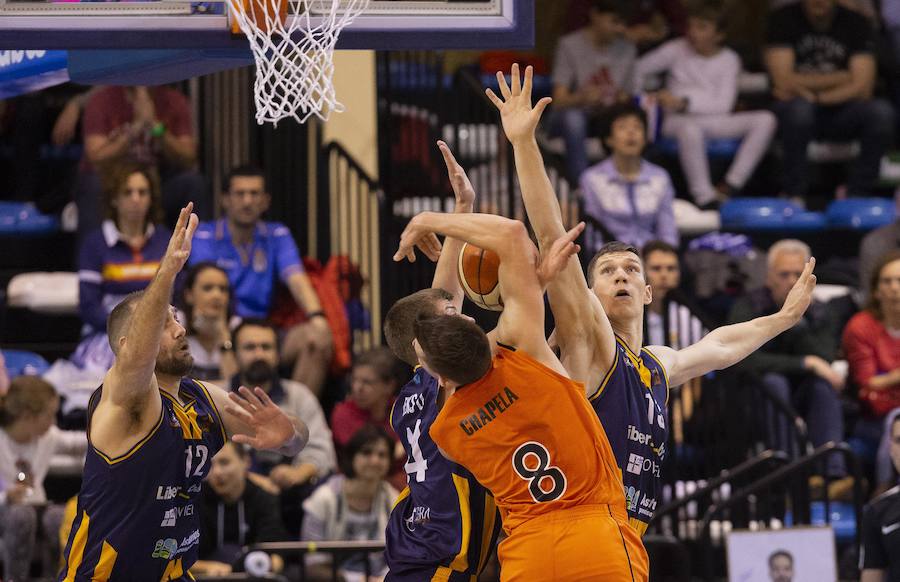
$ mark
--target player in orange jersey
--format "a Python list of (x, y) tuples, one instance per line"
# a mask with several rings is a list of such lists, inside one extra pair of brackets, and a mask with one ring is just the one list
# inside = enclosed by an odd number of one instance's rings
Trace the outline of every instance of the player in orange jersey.
[(573, 242), (585, 226), (580, 224), (556, 241), (541, 260), (522, 222), (485, 214), (456, 215), (425, 213), (415, 216), (405, 230), (395, 260), (413, 259), (416, 244), (432, 259), (436, 257), (434, 232), (494, 251), (500, 256), (499, 278), (505, 306), (491, 340), (474, 322), (461, 317), (439, 316), (417, 320), (415, 348), (420, 363), (440, 382), (445, 402), (429, 433), (444, 455), (467, 468), (481, 484), (493, 492), (508, 537), (500, 544), (501, 581), (561, 580), (646, 581), (648, 576), (648, 558), (638, 535), (627, 523), (623, 487), (615, 467), (615, 458), (605, 434), (580, 385), (570, 379), (544, 338), (543, 283), (552, 278), (579, 249)]

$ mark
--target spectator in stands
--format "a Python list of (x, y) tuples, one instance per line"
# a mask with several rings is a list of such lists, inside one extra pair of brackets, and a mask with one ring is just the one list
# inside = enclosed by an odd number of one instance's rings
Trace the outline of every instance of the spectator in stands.
[(57, 567), (60, 554), (57, 533), (63, 520), (63, 506), (48, 503), (44, 483), (52, 456), (59, 454), (83, 457), (87, 447), (85, 432), (60, 430), (55, 425), (60, 399), (51, 385), (36, 376), (21, 376), (12, 380), (8, 393), (0, 401), (0, 529), (0, 546), (2, 544), (3, 580), (28, 581), (40, 518), (44, 538), (47, 542), (49, 563), (45, 565), (45, 575), (50, 575)]
[[(362, 428), (354, 434), (347, 444), (347, 455), (341, 462), (343, 474), (335, 475), (319, 487), (302, 505), (305, 513), (301, 537), (303, 541), (383, 541), (388, 517), (398, 493), (385, 479), (391, 464), (392, 439), (382, 428), (370, 425)], [(331, 580), (330, 560), (327, 554), (314, 554), (306, 558), (307, 572), (315, 580)], [(365, 571), (364, 555), (356, 555), (343, 560), (339, 567), (342, 572), (351, 573), (358, 577)], [(379, 552), (368, 555), (370, 570), (375, 576), (383, 576), (386, 572), (383, 554)]]
[[(677, 36), (684, 34), (686, 26), (686, 15), (682, 0), (627, 0), (626, 37), (638, 46), (641, 51), (651, 48), (665, 40), (672, 34)], [(581, 26), (588, 15), (592, 0), (570, 0), (566, 10), (566, 31), (573, 30)]]
[(775, 111), (778, 116), (784, 153), (785, 190), (790, 196), (805, 197), (808, 189), (807, 145), (815, 138), (858, 140), (860, 151), (850, 170), (846, 193), (857, 196), (870, 194), (878, 178), (881, 158), (893, 139), (894, 111), (888, 102), (873, 97), (876, 72), (873, 28), (864, 16), (838, 5), (836, 0), (803, 0), (772, 13), (768, 27), (766, 63), (774, 85)]
[[(212, 576), (224, 576), (232, 573), (232, 564), (241, 556), (243, 546), (265, 542), (284, 541), (289, 538), (281, 520), (279, 501), (277, 497), (263, 490), (249, 479), (250, 453), (244, 446), (227, 440), (222, 449), (212, 458), (207, 487), (202, 488), (199, 508), (201, 519), (199, 559), (191, 568), (191, 573)], [(274, 573), (283, 570), (283, 560), (274, 553), (271, 557)]]
[(106, 323), (109, 313), (127, 294), (145, 288), (154, 277), (168, 244), (170, 232), (159, 225), (162, 215), (158, 176), (152, 167), (130, 162), (125, 162), (109, 167), (103, 189), (104, 220), (100, 228), (86, 235), (79, 250), (79, 312), (84, 325), (85, 337), (72, 359), (79, 368), (95, 367), (105, 372), (112, 364), (113, 356), (106, 337)]
[[(863, 510), (860, 561), (861, 577), (859, 582), (882, 582), (900, 580), (900, 534), (896, 525), (900, 520), (900, 487), (894, 487), (872, 500)], [(900, 472), (900, 415), (894, 417), (887, 430), (889, 438), (889, 457), (894, 473)]]
[[(798, 324), (766, 344), (739, 365), (744, 370), (752, 372), (759, 376), (762, 390), (771, 398), (789, 405), (794, 404), (803, 410), (812, 444), (818, 446), (830, 441), (841, 442), (844, 436), (842, 411), (839, 396), (844, 384), (844, 378), (831, 367), (834, 349), (806, 315)], [(784, 302), (790, 289), (799, 278), (810, 255), (809, 245), (794, 239), (784, 239), (775, 243), (768, 252), (766, 282), (764, 287), (750, 292), (736, 300), (729, 316), (729, 323), (737, 323), (776, 313)], [(791, 442), (788, 437), (788, 421), (776, 415), (774, 440), (777, 447), (787, 449)], [(845, 477), (846, 470), (843, 458), (837, 455), (828, 457), (826, 469), (829, 477)], [(842, 479), (833, 491), (845, 490), (849, 481)]]
[(88, 232), (97, 226), (99, 220), (98, 201), (101, 188), (100, 178), (109, 165), (129, 161), (154, 166), (162, 177), (162, 202), (167, 225), (173, 225), (181, 208), (190, 201), (194, 202), (194, 210), (203, 220), (212, 216), (205, 179), (196, 171), (197, 155), (197, 142), (194, 132), (189, 103), (185, 96), (176, 90), (168, 87), (131, 87), (109, 86), (91, 92), (84, 106), (83, 130), (85, 152), (76, 189), (76, 201), (79, 212), (79, 232)]
[(201, 262), (192, 266), (185, 277), (182, 295), (183, 324), (186, 330), (186, 336), (194, 361), (191, 377), (201, 380), (218, 380), (231, 378), (237, 371), (232, 342), (231, 327), (237, 323), (233, 320), (230, 309), (231, 287), (226, 272), (212, 262)]
[(866, 300), (870, 298), (872, 274), (877, 264), (886, 251), (894, 249), (900, 249), (900, 189), (895, 196), (895, 205), (897, 216), (895, 222), (878, 228), (866, 234), (861, 243), (859, 255), (859, 281), (861, 293)]
[[(876, 442), (881, 439), (886, 416), (900, 406), (900, 250), (893, 250), (883, 255), (875, 266), (870, 278), (872, 293), (865, 309), (851, 318), (843, 332), (843, 347), (849, 366), (850, 376), (857, 389), (866, 413), (858, 422), (854, 431), (857, 437)], [(888, 486), (893, 480), (889, 458), (882, 453), (877, 460), (877, 486)]]
[(294, 300), (305, 312), (307, 321), (288, 330), (283, 342), (282, 362), (294, 364), (293, 379), (307, 386), (317, 396), (321, 394), (333, 353), (333, 339), (318, 296), (302, 264), (297, 246), (288, 228), (280, 223), (263, 221), (262, 216), (268, 210), (271, 200), (262, 170), (249, 166), (234, 168), (224, 181), (226, 189), (221, 198), (226, 217), (217, 221), (202, 223), (195, 233), (190, 263), (213, 261), (228, 274), (234, 297), (235, 313), (241, 317), (265, 318), (270, 316), (276, 284), (279, 280), (287, 286)]
[[(580, 180), (584, 214), (594, 222), (590, 225), (600, 227), (603, 238), (612, 238), (640, 248), (650, 240), (659, 239), (677, 247), (679, 240), (673, 209), (674, 190), (668, 174), (664, 169), (643, 159), (642, 154), (647, 141), (647, 118), (643, 110), (631, 104), (622, 104), (611, 108), (604, 134), (605, 143), (612, 153), (610, 157), (585, 171)], [(602, 245), (602, 240), (596, 242), (596, 248)]]
[[(332, 436), (318, 400), (307, 387), (295, 381), (278, 378), (278, 339), (276, 329), (265, 320), (246, 318), (236, 327), (232, 334), (238, 373), (232, 378), (231, 389), (236, 390), (241, 386), (260, 386), (275, 403), (289, 414), (303, 421), (309, 429), (309, 441), (305, 448), (294, 458), (285, 457), (275, 452), (255, 451), (253, 470), (269, 478), (256, 481), (268, 486), (274, 491), (280, 491), (290, 499), (296, 499), (296, 507), (311, 492), (317, 481), (331, 473), (336, 467), (336, 459)], [(288, 530), (299, 529), (299, 523), (294, 523), (292, 516), (286, 515)]]
[(694, 344), (705, 336), (708, 330), (696, 315), (697, 309), (680, 290), (681, 276), (680, 263), (677, 249), (665, 242), (653, 240), (644, 245), (642, 253), (647, 280), (652, 292), (652, 301), (645, 311), (645, 345), (666, 345), (677, 350)]
[(626, 100), (633, 85), (633, 69), (636, 53), (634, 44), (624, 38), (625, 28), (622, 5), (615, 0), (596, 0), (592, 2), (587, 25), (561, 38), (558, 43), (555, 54), (552, 75), (554, 108), (548, 120), (550, 134), (562, 136), (565, 140), (567, 173), (571, 183), (575, 184), (589, 164), (584, 140), (596, 132), (603, 110), (620, 101)]
[(5, 360), (3, 356), (2, 352), (0, 352), (0, 397), (6, 395), (9, 389), (10, 381), (9, 375), (5, 364)]
[(404, 382), (400, 367), (400, 363), (388, 348), (378, 347), (363, 353), (355, 359), (350, 376), (350, 392), (345, 399), (334, 407), (331, 417), (331, 425), (337, 447), (340, 451), (345, 450), (353, 435), (365, 425), (372, 424), (381, 428), (395, 440), (397, 438), (390, 425), (390, 411), (397, 393)]
[[(741, 70), (740, 57), (732, 50), (724, 46), (726, 15), (723, 0), (705, 0), (696, 3), (689, 11), (687, 35), (671, 41), (645, 55), (638, 61), (635, 74), (636, 92), (644, 91), (646, 76), (668, 72), (665, 89), (656, 93), (656, 97), (665, 114), (661, 135), (677, 140), (681, 165), (695, 204), (705, 209), (713, 208), (741, 190), (767, 151), (777, 126), (776, 117), (769, 110), (734, 112), (738, 91), (738, 80)], [(741, 139), (741, 144), (724, 180), (713, 186), (706, 150), (707, 139)]]

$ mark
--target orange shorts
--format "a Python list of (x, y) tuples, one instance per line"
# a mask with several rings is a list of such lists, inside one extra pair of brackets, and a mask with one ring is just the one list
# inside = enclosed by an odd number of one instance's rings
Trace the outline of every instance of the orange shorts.
[(570, 582), (592, 581), (617, 582), (648, 582), (649, 566), (646, 552), (639, 536), (628, 523), (625, 508), (615, 508), (609, 505), (592, 505), (557, 511), (529, 520), (518, 527), (499, 545), (498, 552), (501, 568), (501, 582), (532, 582), (537, 579)]

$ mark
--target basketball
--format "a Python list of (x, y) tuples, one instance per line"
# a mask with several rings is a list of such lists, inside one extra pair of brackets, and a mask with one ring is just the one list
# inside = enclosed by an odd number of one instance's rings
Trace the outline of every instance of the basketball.
[(492, 251), (484, 249), (465, 243), (459, 255), (458, 266), (458, 276), (466, 296), (474, 303), (483, 309), (494, 311), (503, 311), (503, 305), (500, 292), (498, 272), (500, 263), (499, 255)]

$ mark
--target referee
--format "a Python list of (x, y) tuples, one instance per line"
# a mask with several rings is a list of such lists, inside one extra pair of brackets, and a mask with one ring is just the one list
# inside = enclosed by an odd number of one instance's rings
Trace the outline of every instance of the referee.
[[(860, 582), (883, 582), (900, 580), (900, 486), (896, 486), (868, 503), (864, 510), (863, 521), (862, 550), (860, 557), (860, 567), (862, 571)], [(890, 455), (895, 468), (900, 473), (900, 415), (894, 419), (890, 429)]]

